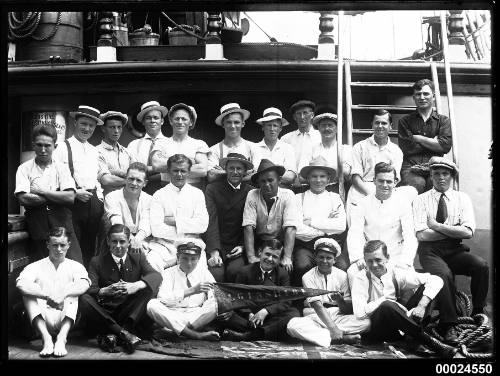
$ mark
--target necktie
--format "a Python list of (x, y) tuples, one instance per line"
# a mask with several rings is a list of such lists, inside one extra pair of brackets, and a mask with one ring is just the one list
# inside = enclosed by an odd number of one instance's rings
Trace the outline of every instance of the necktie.
[(191, 288), (192, 287), (188, 277), (186, 275), (186, 279), (188, 288)]
[(149, 151), (148, 157), (147, 166), (151, 166), (151, 159), (152, 155), (151, 154), (155, 144), (156, 139), (151, 139), (151, 145)]
[(276, 197), (272, 197), (274, 198), (271, 198), (270, 202), (267, 202), (266, 200), (266, 205), (268, 210), (268, 214), (269, 213), (273, 205), (276, 200)]
[(448, 216), (447, 207), (445, 199), (445, 195), (443, 192), (440, 197), (436, 214), (436, 221), (439, 223), (444, 223)]
[(124, 268), (123, 259), (120, 259), (119, 264), (119, 271), (120, 279), (123, 280), (124, 280), (124, 272), (125, 272)]

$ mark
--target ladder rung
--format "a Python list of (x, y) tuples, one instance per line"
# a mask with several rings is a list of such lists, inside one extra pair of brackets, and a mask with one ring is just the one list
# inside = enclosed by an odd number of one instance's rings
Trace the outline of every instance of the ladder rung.
[(388, 111), (399, 112), (408, 112), (412, 111), (416, 109), (416, 106), (405, 106), (383, 105), (369, 105), (359, 104), (357, 105), (353, 105), (351, 106), (352, 110), (373, 110), (384, 109)]
[[(373, 129), (353, 129), (352, 132), (354, 134), (370, 134), (370, 136), (373, 132)], [(395, 130), (390, 130), (389, 133), (389, 135), (398, 135), (398, 132)]]
[(351, 86), (362, 87), (376, 87), (405, 88), (409, 88), (413, 87), (414, 83), (406, 82), (365, 82), (357, 81), (355, 82), (351, 82)]

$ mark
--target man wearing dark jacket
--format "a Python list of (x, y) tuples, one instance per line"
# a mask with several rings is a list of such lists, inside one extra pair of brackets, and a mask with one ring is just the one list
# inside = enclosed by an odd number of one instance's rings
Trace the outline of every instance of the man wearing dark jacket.
[[(263, 307), (257, 306), (229, 312), (219, 316), (225, 329), (222, 336), (222, 340), (239, 341), (265, 340), (278, 341), (287, 337), (286, 327), (289, 321), (294, 317), (300, 316), (298, 310), (290, 305), (288, 300)], [(259, 254), (260, 262), (245, 266), (238, 274), (236, 278), (236, 283), (251, 285), (280, 286), (290, 286), (289, 276), (285, 269), (279, 265), (283, 250), (283, 244), (278, 239), (263, 240), (261, 253)]]
[(89, 290), (81, 298), (80, 306), (83, 315), (87, 322), (87, 328), (95, 328), (99, 334), (108, 334), (97, 338), (102, 348), (112, 348), (115, 343), (122, 344), (127, 352), (132, 353), (141, 339), (132, 333), (140, 329), (140, 323), (144, 331), (150, 322), (146, 314), (146, 305), (151, 298), (155, 297), (162, 279), (161, 275), (150, 266), (142, 252), (134, 253), (129, 253), (130, 237), (130, 230), (122, 224), (116, 224), (110, 227), (107, 238), (110, 251), (94, 257), (90, 263), (88, 272), (91, 283)]
[(205, 236), (207, 257), (209, 269), (217, 282), (234, 282), (237, 273), (245, 264), (242, 224), (243, 212), (247, 195), (253, 187), (242, 181), (248, 170), (253, 170), (253, 165), (243, 155), (236, 153), (229, 153), (226, 158), (222, 158), (219, 163), (226, 172), (226, 179), (213, 182), (208, 185), (205, 192), (207, 210), (209, 214), (209, 224)]

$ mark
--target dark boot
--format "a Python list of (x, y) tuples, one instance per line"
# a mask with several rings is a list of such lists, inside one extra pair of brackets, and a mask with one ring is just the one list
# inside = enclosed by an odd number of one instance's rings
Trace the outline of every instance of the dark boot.
[(458, 348), (455, 348), (444, 343), (424, 332), (423, 332), (416, 338), (421, 341), (423, 344), (431, 349), (444, 358), (453, 358), (456, 354), (458, 352)]

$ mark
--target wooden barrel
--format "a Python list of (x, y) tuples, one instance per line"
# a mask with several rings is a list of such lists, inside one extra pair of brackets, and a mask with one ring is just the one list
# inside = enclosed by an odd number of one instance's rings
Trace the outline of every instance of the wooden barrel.
[[(18, 42), (16, 53), (16, 61), (25, 60), (48, 60), (50, 56), (59, 56), (63, 61), (80, 62), (83, 60), (83, 17), (82, 12), (47, 12), (42, 12), (40, 23), (33, 34), (36, 38), (50, 35), (56, 26), (57, 28), (54, 35), (50, 38), (40, 41), (31, 38)], [(60, 22), (57, 26), (57, 20), (60, 13)]]

